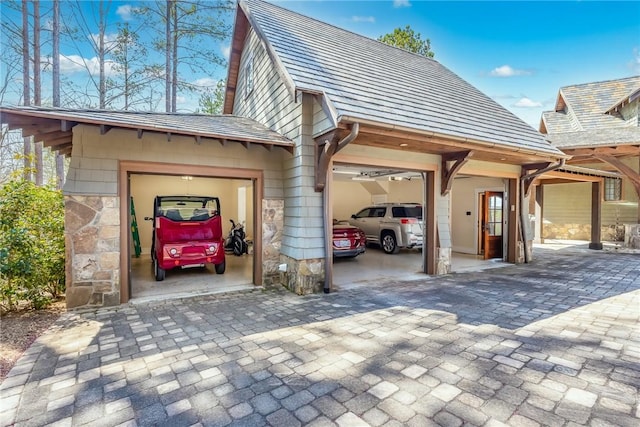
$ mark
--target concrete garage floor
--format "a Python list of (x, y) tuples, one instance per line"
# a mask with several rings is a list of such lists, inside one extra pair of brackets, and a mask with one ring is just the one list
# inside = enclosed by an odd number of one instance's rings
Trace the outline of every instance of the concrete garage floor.
[[(141, 303), (160, 299), (188, 297), (198, 295), (221, 293), (254, 289), (252, 282), (252, 271), (253, 257), (251, 253), (240, 257), (226, 255), (226, 272), (222, 275), (216, 275), (212, 266), (203, 268), (178, 269), (167, 271), (165, 281), (157, 282), (154, 277), (151, 260), (147, 253), (138, 258), (132, 258), (131, 265), (132, 284), (131, 289), (131, 303)], [(344, 290), (370, 284), (398, 280), (423, 280), (432, 278), (420, 272), (421, 254), (420, 250), (403, 250), (395, 255), (388, 255), (378, 248), (370, 246), (366, 253), (353, 259), (339, 258), (334, 260), (334, 276), (333, 281), (335, 290)], [(500, 260), (484, 260), (478, 256), (454, 253), (452, 259), (452, 272), (480, 271), (484, 269), (511, 265)]]
[[(334, 272), (333, 283), (337, 290), (342, 290), (369, 284), (373, 281), (377, 283), (395, 280), (425, 280), (433, 277), (421, 273), (422, 255), (420, 250), (401, 250), (398, 254), (392, 255), (385, 254), (381, 249), (372, 246), (367, 248), (365, 253), (355, 258), (340, 258), (334, 259)], [(476, 255), (452, 253), (452, 272), (458, 273), (462, 272), (479, 271), (490, 268), (495, 268), (512, 265), (499, 259), (485, 260)]]
[(165, 280), (161, 282), (155, 281), (150, 255), (146, 254), (138, 258), (131, 258), (131, 303), (137, 303), (170, 297), (184, 297), (233, 291), (250, 290), (256, 288), (252, 283), (253, 254), (248, 254), (238, 257), (231, 254), (226, 256), (226, 271), (221, 276), (215, 273), (213, 266), (208, 266), (204, 268), (174, 269), (166, 272)]

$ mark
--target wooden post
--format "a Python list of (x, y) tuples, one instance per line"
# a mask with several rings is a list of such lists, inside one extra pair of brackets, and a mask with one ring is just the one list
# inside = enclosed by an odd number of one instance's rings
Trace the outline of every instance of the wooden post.
[(424, 174), (425, 178), (424, 183), (424, 198), (425, 202), (424, 211), (424, 225), (425, 229), (423, 235), (423, 268), (425, 273), (432, 275), (437, 274), (437, 264), (436, 260), (438, 260), (436, 236), (436, 199), (435, 172), (427, 170)]
[(506, 261), (510, 263), (517, 263), (517, 242), (519, 241), (518, 224), (519, 218), (518, 209), (526, 209), (522, 206), (518, 207), (519, 201), (518, 189), (519, 187), (517, 179), (508, 179), (508, 196), (507, 200), (508, 208), (508, 225), (507, 223), (508, 231), (507, 254)]
[(589, 244), (589, 249), (602, 250), (603, 246), (601, 242), (601, 213), (602, 197), (601, 192), (602, 182), (592, 182), (592, 201), (591, 224), (591, 241)]
[(544, 229), (544, 221), (543, 217), (544, 213), (544, 188), (543, 184), (540, 184), (535, 187), (535, 213), (534, 211), (535, 219), (534, 242), (537, 243), (544, 243), (543, 231)]

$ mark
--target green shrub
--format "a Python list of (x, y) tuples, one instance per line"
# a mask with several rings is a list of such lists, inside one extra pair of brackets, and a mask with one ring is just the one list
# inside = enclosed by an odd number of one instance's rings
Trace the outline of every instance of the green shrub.
[(13, 180), (4, 184), (0, 192), (0, 303), (5, 311), (15, 309), (19, 301), (27, 301), (35, 309), (43, 308), (64, 292), (64, 202), (61, 192), (45, 187), (37, 187), (32, 182), (21, 180)]

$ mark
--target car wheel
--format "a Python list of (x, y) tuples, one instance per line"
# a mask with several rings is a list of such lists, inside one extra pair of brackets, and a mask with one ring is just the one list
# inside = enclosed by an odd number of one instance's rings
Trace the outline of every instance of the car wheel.
[(385, 232), (382, 236), (381, 240), (382, 244), (381, 245), (384, 252), (388, 254), (395, 254), (399, 252), (399, 248), (394, 234), (391, 232)]
[(216, 274), (224, 274), (226, 267), (226, 263), (224, 260), (222, 263), (218, 264), (215, 265), (215, 270)]
[(163, 281), (165, 278), (165, 270), (161, 268), (160, 269), (159, 263), (156, 256), (153, 257), (153, 261), (155, 280), (158, 281)]

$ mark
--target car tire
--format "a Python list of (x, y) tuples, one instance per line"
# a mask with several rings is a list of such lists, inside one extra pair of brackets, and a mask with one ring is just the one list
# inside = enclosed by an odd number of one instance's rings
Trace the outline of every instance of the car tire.
[(226, 261), (223, 261), (223, 262), (219, 264), (215, 264), (215, 266), (214, 266), (216, 274), (224, 274), (226, 267)]
[(381, 240), (381, 246), (383, 250), (386, 254), (397, 254), (400, 249), (397, 244), (396, 238), (393, 232), (386, 231), (382, 233)]
[(160, 269), (159, 263), (157, 259), (154, 255), (153, 259), (153, 263), (155, 280), (158, 281), (163, 281), (165, 278), (165, 270), (161, 268)]

